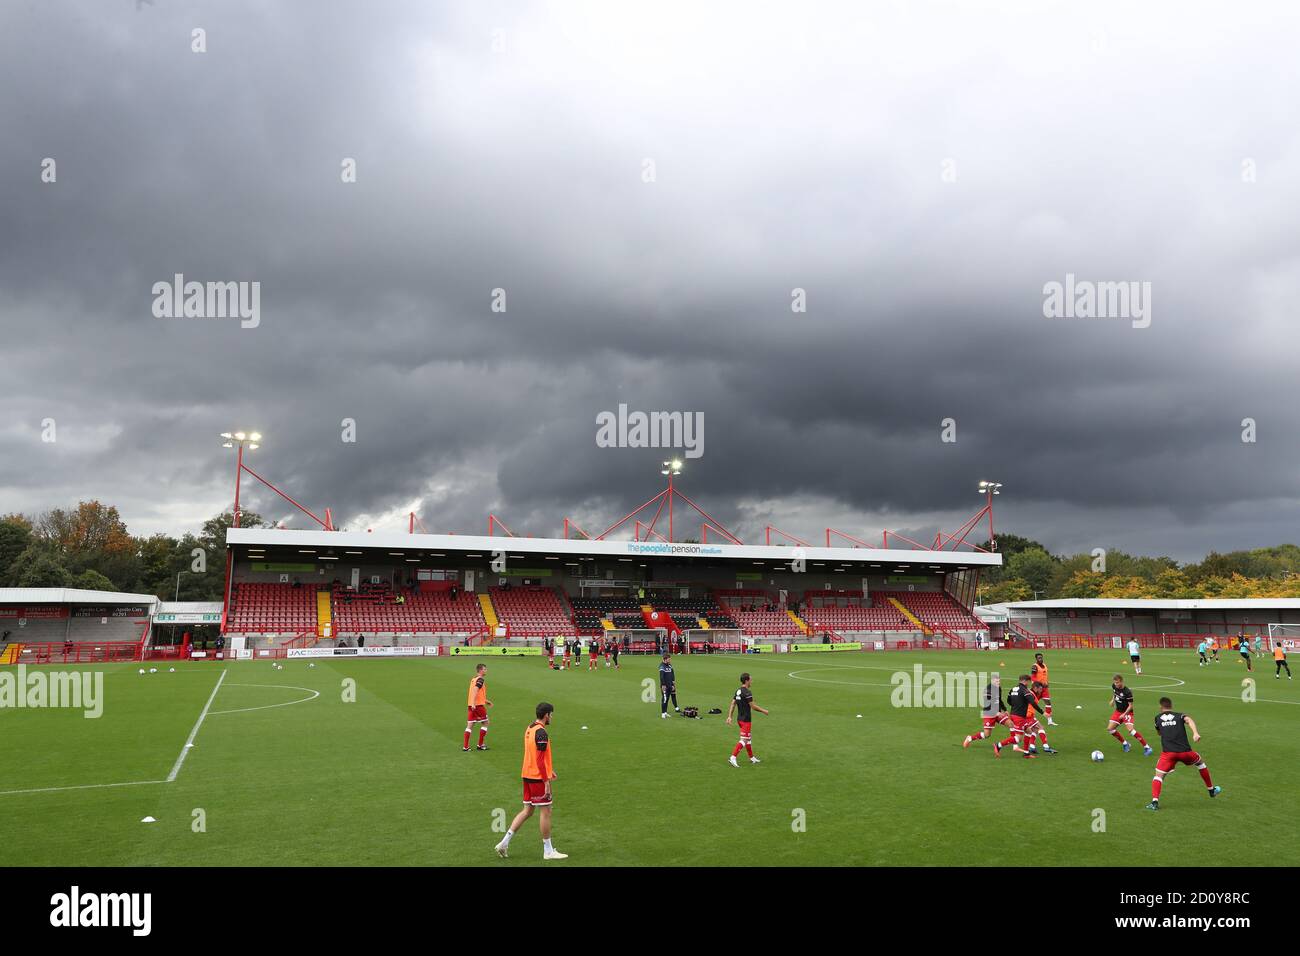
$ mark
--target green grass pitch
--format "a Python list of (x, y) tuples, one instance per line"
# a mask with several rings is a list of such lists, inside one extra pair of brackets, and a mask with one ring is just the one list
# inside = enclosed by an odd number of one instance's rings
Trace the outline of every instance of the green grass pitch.
[[(624, 656), (622, 670), (551, 672), (540, 658), (486, 658), (492, 721), (488, 752), (461, 752), (466, 687), (477, 658), (289, 662), (279, 671), (269, 662), (189, 663), (140, 677), (136, 665), (105, 665), (105, 714), (96, 721), (62, 710), (0, 710), (0, 865), (542, 865), (536, 818), (516, 837), (509, 862), (494, 857), (495, 824), (520, 808), (521, 735), (539, 699), (555, 704), (555, 843), (573, 865), (1005, 865), (1015, 856), (1042, 865), (1296, 865), (1300, 860), (1295, 795), (1300, 789), (1300, 683), (1273, 679), (1271, 660), (1257, 660), (1258, 701), (1242, 702), (1243, 667), (1233, 652), (1211, 668), (1197, 668), (1194, 651), (1150, 651), (1137, 679), (1120, 651), (1049, 652), (1060, 755), (1027, 761), (1009, 753), (995, 761), (987, 740), (962, 750), (962, 737), (979, 728), (978, 710), (894, 708), (890, 703), (890, 675), (921, 663), (927, 671), (1001, 670), (1007, 688), (1031, 657), (1026, 651), (677, 657), (680, 703), (725, 710), (742, 669), (753, 672), (755, 701), (773, 713), (755, 715), (754, 744), (762, 764), (727, 765), (736, 734), (718, 717), (661, 720), (653, 688), (645, 701), (642, 681), (656, 678), (656, 658)], [(1111, 675), (1118, 671), (1134, 686), (1139, 727), (1147, 738), (1161, 693), (1199, 722), (1200, 749), (1224, 794), (1210, 801), (1194, 769), (1181, 768), (1167, 779), (1160, 813), (1146, 811), (1154, 758), (1124, 753), (1105, 733)], [(226, 677), (174, 782), (164, 782), (225, 667)], [(348, 678), (356, 681), (356, 702), (342, 700)], [(1094, 832), (1097, 808), (1105, 811), (1105, 832)], [(196, 833), (194, 810), (202, 810), (206, 829)], [(1089, 762), (1094, 748), (1107, 753), (1103, 764)]]

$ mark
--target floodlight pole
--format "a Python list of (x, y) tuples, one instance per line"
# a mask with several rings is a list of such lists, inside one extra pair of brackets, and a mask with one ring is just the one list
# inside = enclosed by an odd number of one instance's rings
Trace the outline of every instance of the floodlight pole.
[(990, 486), (987, 493), (987, 504), (989, 527), (990, 550), (996, 550), (996, 540), (994, 536), (993, 503), (993, 488)]
[(243, 468), (242, 460), (244, 449), (244, 443), (241, 441), (237, 443), (237, 464), (233, 519), (233, 527), (240, 528), (240, 491)]
[(669, 521), (669, 527), (668, 540), (670, 544), (674, 541), (673, 532), (673, 498), (675, 494), (673, 486), (673, 472), (670, 466), (668, 477), (668, 499)]

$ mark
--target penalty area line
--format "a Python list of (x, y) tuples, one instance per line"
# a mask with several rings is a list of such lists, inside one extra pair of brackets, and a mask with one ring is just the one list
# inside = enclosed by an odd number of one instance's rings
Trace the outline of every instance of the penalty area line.
[(165, 782), (169, 783), (175, 781), (181, 769), (189, 750), (192, 746), (198, 732), (208, 713), (214, 699), (228, 673), (227, 669), (223, 670), (211, 694), (198, 717)]

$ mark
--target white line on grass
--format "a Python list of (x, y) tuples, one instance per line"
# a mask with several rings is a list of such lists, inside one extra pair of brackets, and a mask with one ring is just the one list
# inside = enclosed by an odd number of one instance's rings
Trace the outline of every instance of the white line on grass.
[(166, 780), (169, 784), (177, 778), (185, 759), (202, 724), (208, 713), (212, 703), (229, 671), (223, 670), (209, 698), (192, 729), (186, 742), (181, 751)]
[(215, 711), (210, 712), (212, 716), (231, 714), (283, 707), (314, 700), (320, 696), (320, 692), (309, 688), (292, 685), (244, 684), (232, 683), (232, 687), (269, 687), (283, 689), (293, 689), (306, 691), (310, 696), (291, 701), (273, 704), (227, 710)]
[(82, 785), (24, 789), (5, 791), (0, 791), (0, 796), (9, 795), (92, 789), (136, 786), (162, 784), (166, 782), (161, 780), (152, 780), (150, 781), (141, 781), (117, 783)]

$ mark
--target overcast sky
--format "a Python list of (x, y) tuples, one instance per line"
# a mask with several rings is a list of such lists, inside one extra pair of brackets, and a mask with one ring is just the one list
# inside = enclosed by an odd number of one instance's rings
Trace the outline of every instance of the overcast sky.
[[(596, 415), (619, 407), (703, 414), (703, 456), (688, 461), (681, 488), (750, 542), (769, 524), (817, 541), (828, 524), (874, 541), (883, 527), (931, 536), (978, 509), (977, 480), (1002, 480), (998, 525), (1068, 552), (1110, 546), (1192, 560), (1206, 552), (1300, 540), (1296, 327), (1300, 287), (1300, 12), (1294, 4), (864, 3), (171, 2), (32, 2), (0, 5), (0, 511), (35, 512), (93, 497), (118, 505), (133, 532), (185, 533), (230, 504), (235, 462), (216, 434), (237, 427), (265, 433), (249, 464), (315, 509), (330, 505), (345, 528), (403, 528), (413, 507), (431, 531), (481, 532), (492, 510), (518, 533), (557, 534), (566, 514), (594, 533), (659, 489), (661, 450), (597, 447)], [(179, 272), (188, 280), (260, 282), (260, 321), (154, 317), (152, 287)], [(1150, 282), (1150, 327), (1119, 317), (1045, 318), (1043, 285), (1072, 275), (1092, 282)], [(305, 522), (253, 491), (249, 505), (301, 528)], [(807, 312), (792, 312), (793, 289), (806, 289)], [(356, 420), (356, 442), (342, 441), (343, 419)], [(493, 289), (505, 289), (506, 312), (493, 312)]]

